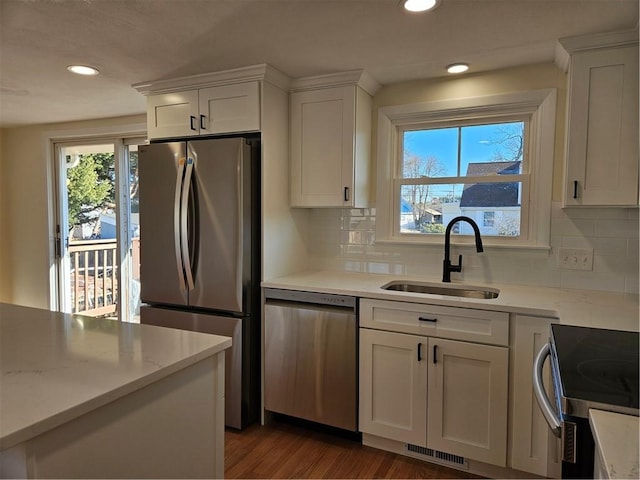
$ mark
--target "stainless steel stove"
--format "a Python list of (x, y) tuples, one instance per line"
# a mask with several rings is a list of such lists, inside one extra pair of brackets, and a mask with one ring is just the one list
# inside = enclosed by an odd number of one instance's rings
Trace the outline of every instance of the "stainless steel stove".
[[(561, 438), (563, 455), (562, 478), (592, 478), (594, 444), (589, 425), (589, 409), (598, 409), (639, 416), (639, 347), (640, 337), (638, 332), (633, 332), (552, 324), (549, 344), (544, 346), (537, 356), (534, 368), (534, 390), (541, 409), (554, 434)], [(546, 395), (542, 383), (542, 366), (547, 356), (550, 356), (554, 393), (552, 403)]]

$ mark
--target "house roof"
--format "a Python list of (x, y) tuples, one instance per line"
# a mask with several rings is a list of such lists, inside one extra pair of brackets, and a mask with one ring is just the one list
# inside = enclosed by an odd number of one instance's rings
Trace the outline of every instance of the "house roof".
[[(511, 207), (520, 205), (519, 198), (519, 182), (510, 182), (506, 183), (479, 183), (466, 185), (463, 191), (460, 202), (460, 207)], [(513, 161), (509, 162), (487, 162), (469, 163), (467, 171), (467, 176), (505, 175), (511, 175), (520, 173), (521, 165), (521, 161)]]

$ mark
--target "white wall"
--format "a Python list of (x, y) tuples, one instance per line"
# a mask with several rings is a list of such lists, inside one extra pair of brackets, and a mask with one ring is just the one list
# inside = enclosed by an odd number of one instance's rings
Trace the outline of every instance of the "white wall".
[[(566, 94), (566, 75), (553, 64), (540, 64), (463, 76), (411, 82), (384, 86), (374, 98), (373, 125), (377, 125), (377, 111), (380, 107), (549, 88), (557, 88), (557, 103), (551, 229), (551, 251), (541, 251), (487, 248), (481, 256), (472, 248), (454, 249), (451, 255), (464, 254), (464, 266), (462, 274), (452, 274), (455, 279), (472, 282), (509, 283), (554, 287), (603, 290), (638, 294), (638, 209), (607, 208), (603, 209), (590, 208), (563, 210), (561, 204), (563, 183)], [(311, 268), (405, 275), (425, 275), (439, 279), (442, 274), (443, 246), (375, 245), (376, 209), (344, 209), (314, 210), (311, 217), (310, 264)], [(560, 246), (594, 248), (594, 271), (560, 270), (557, 265), (557, 253)], [(373, 155), (374, 173), (376, 160), (376, 132), (374, 131)], [(372, 187), (372, 198), (375, 198), (375, 181)]]
[[(638, 226), (638, 209), (602, 209), (592, 208), (564, 210), (554, 201), (552, 208), (551, 231), (551, 251), (518, 251), (514, 249), (485, 248), (485, 252), (478, 255), (473, 247), (452, 248), (452, 259), (463, 254), (463, 273), (452, 273), (452, 279), (473, 283), (501, 283), (596, 290), (638, 294)], [(443, 246), (375, 245), (375, 209), (316, 209), (311, 213), (311, 268), (385, 274), (429, 276), (436, 280), (441, 279), (444, 254)], [(594, 249), (593, 271), (560, 270), (557, 265), (557, 253), (560, 246)]]
[(58, 136), (64, 136), (65, 131), (69, 132), (110, 130), (112, 132), (122, 126), (146, 123), (146, 117), (141, 115), (119, 118), (3, 129), (0, 133), (0, 301), (43, 308), (49, 308), (50, 250), (53, 246), (53, 232), (49, 230), (49, 212), (54, 208), (50, 203), (50, 187), (49, 174), (53, 166), (47, 160), (48, 143), (46, 139), (53, 131)]

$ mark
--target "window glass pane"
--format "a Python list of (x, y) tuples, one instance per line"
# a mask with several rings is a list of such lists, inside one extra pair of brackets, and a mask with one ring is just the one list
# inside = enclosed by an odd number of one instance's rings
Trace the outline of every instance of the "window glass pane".
[[(444, 232), (446, 225), (456, 216), (463, 215), (472, 218), (479, 226), (482, 235), (501, 236), (520, 236), (521, 196), (522, 186), (521, 182), (502, 183), (443, 184), (433, 185), (401, 185), (401, 191), (399, 223), (401, 233), (435, 234)], [(464, 223), (453, 228), (453, 233), (472, 234), (471, 228)]]
[(402, 177), (407, 178), (458, 176), (458, 127), (426, 130), (405, 131), (403, 137), (403, 160)]
[(524, 122), (513, 122), (484, 125), (467, 126), (461, 128), (461, 176), (489, 175), (496, 174), (518, 174), (522, 172), (522, 167), (524, 140)]

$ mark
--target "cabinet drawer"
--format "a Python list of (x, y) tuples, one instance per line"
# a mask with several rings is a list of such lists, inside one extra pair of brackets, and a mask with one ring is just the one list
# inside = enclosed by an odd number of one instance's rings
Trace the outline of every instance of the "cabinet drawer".
[(467, 308), (435, 306), (423, 304), (367, 299), (361, 299), (360, 304), (360, 326), (383, 330), (415, 334), (433, 337), (448, 338), (490, 344), (507, 346), (509, 338), (509, 314), (505, 312), (478, 310)]

